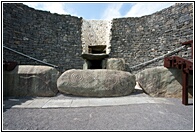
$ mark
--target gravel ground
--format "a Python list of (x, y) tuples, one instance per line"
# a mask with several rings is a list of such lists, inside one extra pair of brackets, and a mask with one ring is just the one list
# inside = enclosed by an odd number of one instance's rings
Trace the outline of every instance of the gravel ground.
[(175, 104), (150, 103), (140, 104), (135, 104), (123, 106), (94, 107), (72, 108), (41, 109), (5, 109), (3, 113), (3, 130), (158, 130), (193, 130), (193, 105), (185, 106), (181, 104), (181, 99), (172, 99), (171, 97), (170, 101)]

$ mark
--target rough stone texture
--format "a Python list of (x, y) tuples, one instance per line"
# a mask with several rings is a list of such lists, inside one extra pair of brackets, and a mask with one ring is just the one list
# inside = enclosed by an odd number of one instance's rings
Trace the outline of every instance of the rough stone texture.
[[(69, 69), (82, 69), (84, 60), (80, 57), (81, 53), (88, 53), (88, 46), (99, 45), (107, 45), (106, 50), (106, 54), (113, 58), (124, 58), (126, 62), (130, 67), (155, 58), (167, 53), (181, 46), (180, 42), (188, 41), (193, 39), (193, 3), (178, 3), (173, 6), (147, 16), (138, 17), (118, 18), (111, 21), (101, 20), (84, 20), (84, 19), (68, 15), (51, 14), (50, 12), (35, 10), (34, 9), (19, 3), (3, 3), (3, 45), (28, 55), (55, 65), (59, 66), (58, 71), (63, 72)], [(5, 60), (16, 61), (20, 64), (41, 64), (27, 58), (13, 53), (3, 48), (3, 57)], [(179, 52), (178, 55), (183, 57), (190, 56), (190, 47), (188, 50)], [(163, 65), (163, 59), (148, 66), (147, 67), (150, 67)], [(147, 66), (143, 68), (139, 68), (139, 71)]]
[(106, 65), (106, 69), (120, 70), (124, 71), (126, 67), (125, 64), (125, 62), (123, 58), (111, 58), (107, 59)]
[(88, 46), (105, 45), (106, 45), (106, 54), (109, 54), (110, 52), (110, 39), (111, 31), (110, 33), (111, 25), (111, 21), (105, 20), (83, 20), (82, 27), (82, 43), (83, 53), (88, 53)]
[[(53, 14), (49, 12), (45, 11), (36, 10), (22, 4), (16, 3), (3, 3), (3, 45), (23, 53), (30, 56), (38, 59), (58, 66), (57, 70), (61, 72), (73, 68), (78, 69), (82, 69), (83, 61), (80, 55), (82, 52), (81, 32), (82, 18), (80, 18), (68, 15), (63, 15)], [(9, 51), (3, 48), (3, 55), (5, 60), (14, 61), (18, 62), (19, 64), (32, 65), (44, 65), (40, 63)]]
[[(140, 17), (118, 18), (112, 20), (111, 39), (110, 44), (111, 42), (111, 53), (110, 57), (115, 58), (124, 58), (126, 63), (128, 63), (130, 67), (142, 63), (160, 56), (167, 53), (181, 46), (180, 42), (188, 41), (193, 39), (193, 3), (179, 3), (167, 8), (153, 14)], [(148, 67), (161, 66), (163, 65), (163, 60), (159, 61), (154, 63), (143, 68), (138, 68), (138, 72)], [(185, 53), (189, 58), (191, 53), (186, 54), (185, 50), (177, 53), (178, 56), (184, 56)], [(132, 73), (138, 73), (136, 71)]]
[(81, 96), (93, 96), (98, 97), (115, 96), (119, 96), (128, 95), (132, 93), (134, 89), (135, 85), (135, 76), (131, 74), (128, 72), (112, 70), (99, 69), (95, 70), (75, 70), (74, 69), (66, 71), (58, 78), (57, 83), (58, 90), (63, 93)]
[(42, 66), (24, 65), (20, 65), (16, 67), (15, 68), (15, 69), (11, 71), (4, 71), (3, 74), (3, 92), (4, 96), (13, 96), (17, 97), (22, 96), (54, 96), (56, 95), (58, 91), (56, 83), (59, 76), (59, 72), (54, 68), (46, 66)]
[(82, 58), (89, 60), (101, 60), (108, 57), (108, 54), (82, 54), (82, 56), (81, 54)]
[[(155, 67), (153, 68), (148, 68), (136, 74), (136, 81), (138, 82), (145, 92), (151, 96), (160, 97), (182, 97), (182, 84), (181, 86), (182, 80), (182, 74), (181, 70), (177, 69), (168, 69), (164, 67)], [(190, 87), (189, 93), (190, 91), (190, 97), (192, 94), (191, 89)], [(190, 85), (192, 81), (191, 81), (192, 79), (190, 77), (189, 84)]]

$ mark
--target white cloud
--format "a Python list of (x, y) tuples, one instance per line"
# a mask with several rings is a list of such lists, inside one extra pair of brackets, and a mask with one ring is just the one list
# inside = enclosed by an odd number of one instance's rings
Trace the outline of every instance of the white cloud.
[[(167, 8), (175, 4), (176, 3), (162, 2), (140, 2), (136, 3), (128, 3), (132, 5), (129, 11), (123, 16), (120, 12), (121, 7), (122, 9), (123, 3), (117, 3), (109, 4), (109, 5), (104, 12), (102, 16), (102, 19), (110, 20), (114, 18), (129, 17), (140, 17), (145, 15), (149, 15), (156, 12), (161, 10), (165, 8)], [(128, 4), (127, 2), (126, 4)]]
[(40, 4), (41, 3), (33, 2), (23, 2), (23, 4), (30, 6), (28, 7), (37, 8)]
[(109, 4), (109, 5), (104, 12), (101, 19), (108, 20), (112, 20), (110, 19), (121, 17), (120, 10), (123, 4), (124, 3), (112, 3), (114, 4)]
[[(114, 18), (129, 17), (140, 17), (142, 16), (151, 14), (157, 11), (159, 11), (170, 6), (175, 4), (176, 3), (162, 2), (148, 2), (142, 3), (144, 2), (140, 2), (136, 3), (127, 3), (125, 4), (130, 4), (132, 5), (129, 11), (123, 16), (120, 12), (121, 8), (123, 8), (123, 3), (107, 3), (109, 4), (108, 6), (103, 13), (101, 19), (106, 20), (110, 20)], [(74, 8), (74, 4), (71, 5), (71, 4), (60, 2), (24, 2), (24, 4), (25, 4), (36, 9), (42, 10), (49, 11), (52, 13), (65, 14), (70, 14), (74, 16), (78, 16), (77, 9)], [(90, 10), (89, 13), (90, 15)]]
[[(70, 15), (76, 14), (73, 10), (73, 9), (66, 8), (66, 4), (65, 3), (57, 2), (59, 3), (55, 2), (46, 2), (42, 3), (34, 2), (24, 2), (23, 4), (27, 5), (33, 8), (41, 10), (50, 11), (51, 13), (66, 14), (72, 14)], [(71, 10), (73, 11), (70, 11)]]
[(127, 13), (124, 17), (140, 17), (142, 16), (151, 14), (157, 12), (155, 11), (159, 11), (163, 9), (171, 6), (175, 4), (176, 3), (165, 3), (167, 2), (159, 3), (161, 2), (153, 3), (148, 2), (144, 3), (135, 3), (132, 7)]

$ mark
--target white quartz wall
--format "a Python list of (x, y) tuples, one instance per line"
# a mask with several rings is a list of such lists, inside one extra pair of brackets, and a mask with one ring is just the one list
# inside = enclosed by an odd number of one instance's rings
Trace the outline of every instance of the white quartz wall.
[(106, 45), (106, 54), (109, 54), (110, 52), (110, 40), (111, 30), (110, 32), (111, 26), (111, 21), (105, 20), (83, 20), (82, 27), (82, 42), (83, 52), (81, 53), (88, 53), (88, 46), (101, 45)]

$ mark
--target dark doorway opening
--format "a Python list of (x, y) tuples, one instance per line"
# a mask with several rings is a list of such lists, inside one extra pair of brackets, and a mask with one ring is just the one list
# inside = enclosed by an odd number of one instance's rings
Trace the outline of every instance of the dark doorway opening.
[(89, 63), (89, 68), (87, 69), (102, 69), (102, 60), (89, 60), (90, 64)]

